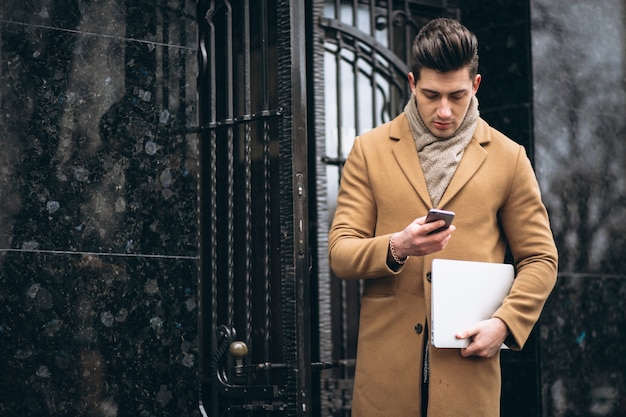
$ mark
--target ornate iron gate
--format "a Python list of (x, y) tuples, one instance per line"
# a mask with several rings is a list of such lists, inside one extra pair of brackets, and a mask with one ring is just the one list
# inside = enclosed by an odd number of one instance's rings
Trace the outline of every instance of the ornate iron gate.
[(349, 416), (356, 345), (360, 284), (333, 279), (327, 264), (327, 232), (334, 210), (340, 170), (355, 135), (399, 114), (409, 94), (406, 78), (411, 41), (421, 25), (434, 16), (458, 14), (450, 1), (423, 0), (381, 1), (198, 0), (199, 45), (200, 185), (201, 294), (200, 343), (202, 364), (201, 409), (205, 416), (275, 415), (304, 416)]
[(200, 194), (201, 242), (201, 302), (202, 412), (208, 416), (241, 415), (311, 415), (311, 380), (309, 296), (308, 195), (304, 4), (282, 0), (203, 0), (198, 3), (200, 67), (199, 88), (201, 128), (200, 148), (201, 168)]

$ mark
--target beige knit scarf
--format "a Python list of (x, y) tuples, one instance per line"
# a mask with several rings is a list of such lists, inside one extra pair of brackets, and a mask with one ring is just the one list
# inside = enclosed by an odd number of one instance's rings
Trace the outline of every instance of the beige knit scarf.
[(413, 135), (433, 207), (437, 207), (462, 157), (464, 150), (470, 141), (475, 130), (479, 116), (477, 97), (472, 97), (466, 116), (460, 126), (454, 134), (447, 138), (437, 138), (429, 131), (421, 117), (417, 108), (415, 96), (413, 94), (404, 109)]

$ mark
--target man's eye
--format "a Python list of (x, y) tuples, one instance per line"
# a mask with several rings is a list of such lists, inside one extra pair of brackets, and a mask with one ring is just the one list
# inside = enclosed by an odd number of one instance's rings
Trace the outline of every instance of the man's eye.
[(451, 95), (451, 99), (456, 101), (460, 100), (465, 96), (461, 94), (462, 95)]

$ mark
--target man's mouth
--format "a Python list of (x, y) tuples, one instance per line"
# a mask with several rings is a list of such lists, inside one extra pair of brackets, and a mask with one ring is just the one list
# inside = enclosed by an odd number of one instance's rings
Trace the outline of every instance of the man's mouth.
[(452, 122), (434, 121), (435, 126), (439, 129), (445, 130), (452, 126)]

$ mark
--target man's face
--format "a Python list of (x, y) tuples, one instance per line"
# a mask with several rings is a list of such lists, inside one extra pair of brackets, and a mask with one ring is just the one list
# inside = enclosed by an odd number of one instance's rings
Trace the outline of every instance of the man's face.
[(476, 95), (482, 76), (476, 75), (473, 80), (469, 75), (468, 67), (464, 67), (458, 70), (442, 73), (423, 67), (420, 72), (420, 78), (416, 81), (413, 72), (408, 74), (409, 83), (417, 101), (417, 108), (424, 122), (431, 133), (438, 138), (447, 138), (453, 135), (461, 124), (468, 110), (472, 96)]

